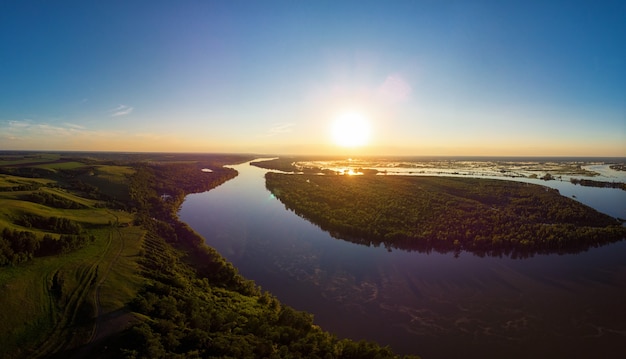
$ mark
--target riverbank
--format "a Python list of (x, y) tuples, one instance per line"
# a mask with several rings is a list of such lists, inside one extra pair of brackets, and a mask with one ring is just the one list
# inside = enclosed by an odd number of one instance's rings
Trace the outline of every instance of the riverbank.
[[(456, 258), (453, 253), (421, 253), (361, 245), (335, 239), (327, 232), (289, 210), (266, 189), (264, 176), (267, 171), (245, 163), (233, 167), (239, 172), (238, 176), (215, 190), (188, 196), (180, 211), (181, 218), (238, 268), (241, 273), (278, 297), (282, 302), (315, 315), (315, 323), (344, 338), (364, 338), (389, 345), (398, 353), (417, 353), (429, 358), (467, 357), (476, 358), (499, 356), (522, 358), (548, 355), (555, 357), (585, 355), (609, 356), (621, 346), (623, 338), (617, 333), (625, 329), (619, 319), (624, 313), (625, 293), (621, 290), (626, 284), (623, 269), (623, 259), (626, 242), (622, 241), (575, 254), (538, 254), (530, 258), (514, 259), (507, 257), (479, 256), (463, 252)], [(562, 182), (576, 189), (583, 199), (588, 195), (605, 203), (604, 197), (596, 195), (597, 188), (575, 186)], [(597, 326), (611, 329), (598, 337), (588, 335)], [(622, 190), (608, 191), (610, 198)], [(587, 310), (590, 306), (596, 308), (592, 316)]]
[[(294, 310), (241, 276), (232, 264), (228, 262), (214, 249), (206, 245), (204, 239), (177, 218), (176, 212), (186, 195), (195, 191), (205, 191), (206, 181), (191, 181), (202, 185), (198, 188), (193, 185), (182, 187), (177, 179), (183, 172), (188, 179), (187, 165), (168, 166), (163, 164), (157, 167), (145, 167), (138, 169), (137, 177), (133, 180), (133, 192), (141, 194), (135, 202), (151, 205), (138, 208), (138, 220), (148, 231), (143, 266), (152, 283), (145, 287), (131, 304), (132, 310), (150, 319), (132, 327), (117, 339), (122, 355), (154, 357), (169, 354), (195, 353), (202, 357), (224, 356), (239, 357), (269, 357), (276, 356), (350, 358), (360, 357), (399, 358), (388, 348), (383, 348), (372, 342), (342, 340), (314, 325), (311, 314)], [(213, 189), (234, 176), (235, 169), (212, 167), (211, 172), (198, 170), (204, 176), (211, 176)]]

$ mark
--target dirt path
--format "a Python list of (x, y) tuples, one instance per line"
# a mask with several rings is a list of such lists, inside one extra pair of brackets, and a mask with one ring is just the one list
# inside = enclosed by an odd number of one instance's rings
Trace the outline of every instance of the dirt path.
[(91, 335), (86, 345), (89, 346), (98, 337), (99, 331), (101, 325), (102, 317), (102, 311), (101, 304), (100, 291), (101, 287), (108, 277), (111, 271), (113, 266), (118, 260), (122, 253), (125, 248), (125, 243), (124, 238), (120, 230), (116, 226), (115, 231), (119, 237), (120, 243), (119, 249), (115, 256), (109, 263), (105, 271), (96, 285), (94, 293), (95, 315), (95, 320)]
[(111, 230), (110, 236), (118, 235), (119, 241), (119, 247), (113, 259), (109, 261), (105, 270), (97, 274), (99, 278), (94, 289), (94, 311), (95, 319), (91, 334), (87, 342), (80, 347), (65, 353), (58, 353), (56, 357), (63, 358), (83, 358), (103, 355), (102, 351), (106, 351), (106, 347), (100, 348), (97, 342), (125, 326), (133, 319), (133, 315), (123, 308), (109, 313), (103, 313), (101, 301), (101, 287), (106, 281), (114, 266), (124, 251), (126, 243), (120, 229), (116, 227)]
[[(60, 321), (56, 323), (55, 328), (50, 336), (39, 348), (33, 357), (64, 357), (83, 358), (94, 349), (96, 342), (104, 336), (103, 332), (109, 333), (120, 327), (117, 318), (132, 316), (122, 310), (103, 315), (100, 292), (102, 286), (106, 281), (113, 268), (125, 249), (125, 240), (119, 228), (113, 226), (109, 233), (109, 240), (98, 261), (91, 266), (89, 271), (85, 274), (81, 284), (72, 295), (72, 299), (62, 314)], [(88, 340), (80, 348), (67, 350), (67, 346), (70, 342), (71, 335), (69, 331), (75, 321), (78, 309), (83, 301), (87, 300), (87, 294), (92, 288), (95, 320)], [(103, 263), (108, 253), (112, 250), (115, 235), (119, 240), (119, 247), (113, 258), (107, 263)], [(116, 218), (117, 225), (117, 215), (109, 213)], [(102, 270), (100, 268), (106, 265), (106, 269)], [(112, 328), (105, 328), (107, 325)]]

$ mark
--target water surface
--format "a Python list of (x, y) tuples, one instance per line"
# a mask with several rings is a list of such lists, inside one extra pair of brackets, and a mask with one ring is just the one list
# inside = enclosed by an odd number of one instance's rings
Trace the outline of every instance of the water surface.
[[(180, 218), (205, 237), (207, 241), (238, 268), (242, 274), (293, 307), (313, 313), (317, 324), (341, 337), (374, 340), (401, 353), (419, 354), (425, 358), (476, 357), (506, 357), (510, 358), (543, 357), (610, 357), (626, 352), (626, 243), (622, 242), (571, 255), (539, 255), (526, 259), (480, 257), (463, 252), (458, 259), (451, 254), (409, 252), (359, 245), (337, 239), (287, 209), (265, 189), (264, 174), (266, 170), (243, 164), (233, 167), (239, 171), (238, 177), (209, 192), (187, 196), (180, 212)], [(574, 186), (569, 183), (549, 181), (564, 193), (617, 217), (623, 209), (626, 197), (611, 202), (618, 192), (600, 192), (608, 189)]]

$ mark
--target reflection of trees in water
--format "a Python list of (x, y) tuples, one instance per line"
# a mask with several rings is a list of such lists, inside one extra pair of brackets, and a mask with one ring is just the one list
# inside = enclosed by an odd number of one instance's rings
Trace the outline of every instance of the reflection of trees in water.
[[(323, 267), (320, 257), (310, 246), (292, 244), (279, 250), (265, 250), (264, 256), (270, 257), (274, 267), (298, 282), (304, 282), (319, 288), (323, 297), (337, 303), (349, 303), (353, 306), (371, 302), (378, 298), (378, 284), (371, 278), (358, 278), (350, 272), (339, 267)], [(258, 250), (274, 248), (267, 246), (259, 246)]]
[(469, 178), (429, 177), (336, 176), (288, 175), (269, 173), (265, 175), (267, 188), (291, 210), (321, 227), (334, 237), (369, 246), (385, 246), (388, 250), (397, 249), (423, 252), (456, 253), (466, 251), (481, 256), (506, 256), (514, 258), (524, 258), (540, 253), (576, 253), (604, 244), (618, 241), (626, 237), (626, 229), (613, 218), (559, 194), (557, 190), (525, 183)]

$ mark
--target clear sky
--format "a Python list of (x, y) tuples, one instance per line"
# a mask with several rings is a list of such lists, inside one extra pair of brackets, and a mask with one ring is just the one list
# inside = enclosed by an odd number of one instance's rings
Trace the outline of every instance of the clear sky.
[[(52, 1), (0, 0), (0, 149), (231, 152), (302, 154), (333, 153), (428, 155), (626, 156), (626, 1), (418, 1)], [(351, 149), (339, 147), (331, 132), (336, 119), (347, 112), (357, 114), (370, 125), (369, 138), (365, 146)]]

